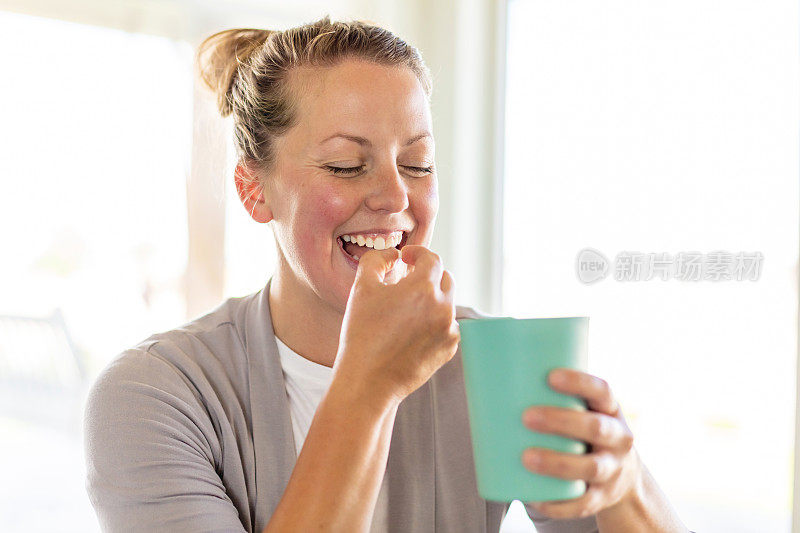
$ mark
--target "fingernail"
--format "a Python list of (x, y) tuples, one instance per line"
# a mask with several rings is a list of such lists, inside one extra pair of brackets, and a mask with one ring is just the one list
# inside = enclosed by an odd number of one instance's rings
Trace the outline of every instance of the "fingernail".
[(525, 461), (528, 466), (532, 468), (538, 467), (541, 463), (541, 456), (536, 452), (531, 450), (527, 450), (525, 456)]
[(533, 426), (538, 426), (543, 422), (544, 418), (543, 414), (539, 410), (535, 409), (530, 409), (524, 413), (524, 421), (526, 425)]
[(565, 372), (560, 370), (555, 370), (551, 372), (550, 377), (551, 383), (558, 386), (567, 385), (567, 376)]

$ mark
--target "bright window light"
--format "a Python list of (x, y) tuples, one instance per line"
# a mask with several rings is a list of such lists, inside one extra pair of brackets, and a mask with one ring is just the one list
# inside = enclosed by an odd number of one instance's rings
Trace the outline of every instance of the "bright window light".
[[(7, 401), (11, 394), (29, 394), (40, 402), (21, 414), (10, 401), (0, 404), (0, 433), (4, 437), (0, 468), (10, 481), (0, 492), (0, 516), (7, 531), (99, 531), (84, 485), (82, 437), (79, 424), (83, 395), (99, 370), (115, 355), (157, 331), (173, 328), (185, 320), (183, 281), (187, 251), (186, 206), (186, 171), (191, 138), (192, 88), (190, 47), (168, 39), (0, 12), (0, 47), (9, 52), (3, 54), (3, 80), (0, 84), (0, 180), (0, 224), (4, 251), (0, 266), (0, 338), (2, 346), (27, 346), (19, 340), (36, 328), (52, 337), (35, 336), (60, 350), (1, 350), (4, 374), (0, 380), (0, 395)], [(70, 347), (62, 341), (64, 324), (72, 342), (73, 360), (31, 362), (28, 357), (70, 357)], [(75, 369), (75, 358), (83, 364), (84, 378), (77, 391), (67, 379)], [(50, 393), (41, 394), (44, 380)]]
[(236, 164), (235, 157), (235, 146), (233, 140), (232, 121), (228, 119), (229, 128), (227, 154), (229, 171), (225, 177), (225, 268), (224, 287), (225, 297), (238, 297), (250, 294), (263, 288), (277, 265), (277, 251), (270, 222), (262, 225), (251, 218), (238, 196), (233, 175)]
[[(508, 52), (506, 106), (504, 313), (518, 317), (590, 315), (590, 371), (608, 380), (621, 403), (641, 456), (690, 529), (710, 533), (790, 530), (795, 393), (798, 213), (798, 13), (796, 1), (684, 0), (669, 2), (511, 0), (508, 7)], [(719, 251), (761, 253), (763, 260), (758, 280), (682, 281), (675, 278), (619, 281), (615, 278), (618, 253), (708, 253)], [(575, 270), (578, 252), (587, 247), (602, 253), (611, 267), (605, 280), (582, 283)]]

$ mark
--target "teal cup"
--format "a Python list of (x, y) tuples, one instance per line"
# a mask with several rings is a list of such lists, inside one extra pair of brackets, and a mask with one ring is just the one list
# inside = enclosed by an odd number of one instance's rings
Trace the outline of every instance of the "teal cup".
[(501, 317), (497, 318), (459, 320), (463, 368), (476, 475), (479, 493), (484, 499), (507, 502), (518, 500), (525, 502), (561, 500), (580, 497), (587, 490), (583, 480), (568, 480), (536, 474), (525, 468), (522, 462), (523, 451), (529, 447), (540, 447), (566, 453), (583, 454), (587, 448), (584, 442), (553, 434), (534, 432), (523, 425), (522, 414), (529, 406), (544, 405), (583, 410), (588, 408), (582, 399), (557, 392), (550, 388), (546, 378), (551, 370), (561, 367), (572, 368), (586, 372), (589, 317), (542, 318), (524, 319)]

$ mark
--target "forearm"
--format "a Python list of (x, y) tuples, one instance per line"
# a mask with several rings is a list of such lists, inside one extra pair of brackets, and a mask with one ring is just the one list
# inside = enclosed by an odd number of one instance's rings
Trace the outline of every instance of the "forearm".
[(665, 495), (660, 489), (645, 465), (640, 460), (641, 468), (641, 474), (640, 479), (635, 488), (629, 495), (616, 504), (597, 513), (597, 522), (600, 533), (637, 533), (644, 531), (655, 533), (687, 533), (687, 529)]
[(268, 533), (283, 531), (368, 531), (385, 470), (394, 422), (399, 401), (394, 400), (378, 401), (365, 395), (349, 384), (334, 380), (318, 408), (284, 494), (264, 531)]

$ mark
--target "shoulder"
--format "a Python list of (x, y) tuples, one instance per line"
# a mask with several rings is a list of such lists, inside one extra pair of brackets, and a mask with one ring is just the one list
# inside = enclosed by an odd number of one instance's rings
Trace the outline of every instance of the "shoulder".
[(220, 409), (220, 402), (236, 401), (246, 383), (246, 359), (235, 327), (231, 327), (239, 302), (227, 300), (212, 311), (170, 330), (156, 333), (119, 353), (101, 370), (89, 389), (84, 406), (84, 430), (87, 454), (93, 465), (103, 464), (110, 469), (120, 461), (115, 452), (120, 446), (112, 443), (122, 441), (132, 443), (135, 453), (143, 452), (144, 443), (162, 444), (170, 448), (177, 442), (195, 443), (200, 454), (212, 462), (219, 461), (220, 451), (214, 423), (224, 418), (224, 408)]
[(202, 406), (210, 393), (221, 388), (229, 388), (246, 379), (246, 357), (236, 325), (237, 314), (250, 297), (230, 298), (207, 313), (170, 330), (156, 333), (117, 354), (101, 371), (90, 388), (86, 406), (87, 418), (109, 409), (108, 400), (121, 407), (120, 400), (146, 397), (151, 397), (150, 406), (165, 404), (179, 405), (183, 408)]
[(208, 312), (172, 329), (155, 333), (139, 343), (137, 347), (145, 347), (149, 352), (154, 345), (168, 345), (172, 344), (184, 346), (193, 339), (204, 339), (213, 340), (217, 337), (227, 337), (236, 333), (238, 325), (243, 322), (249, 306), (258, 298), (259, 292), (246, 296), (229, 298)]
[(158, 368), (162, 372), (166, 366), (176, 374), (185, 376), (194, 383), (199, 376), (211, 378), (218, 374), (226, 374), (230, 378), (236, 378), (247, 364), (241, 325), (245, 320), (248, 308), (258, 293), (244, 297), (229, 298), (210, 311), (172, 329), (155, 333), (119, 355), (109, 366), (120, 365), (128, 367), (131, 372), (137, 371), (151, 376)]
[(183, 373), (162, 356), (150, 351), (144, 345), (126, 350), (113, 359), (100, 373), (89, 389), (84, 406), (83, 431), (87, 464), (96, 477), (91, 477), (93, 493), (100, 489), (98, 485), (100, 473), (113, 477), (112, 473), (146, 459), (156, 446), (169, 454), (178, 453), (182, 449), (192, 449), (211, 464), (219, 457), (219, 445), (213, 437), (214, 427), (209, 417), (202, 397), (191, 376)]

